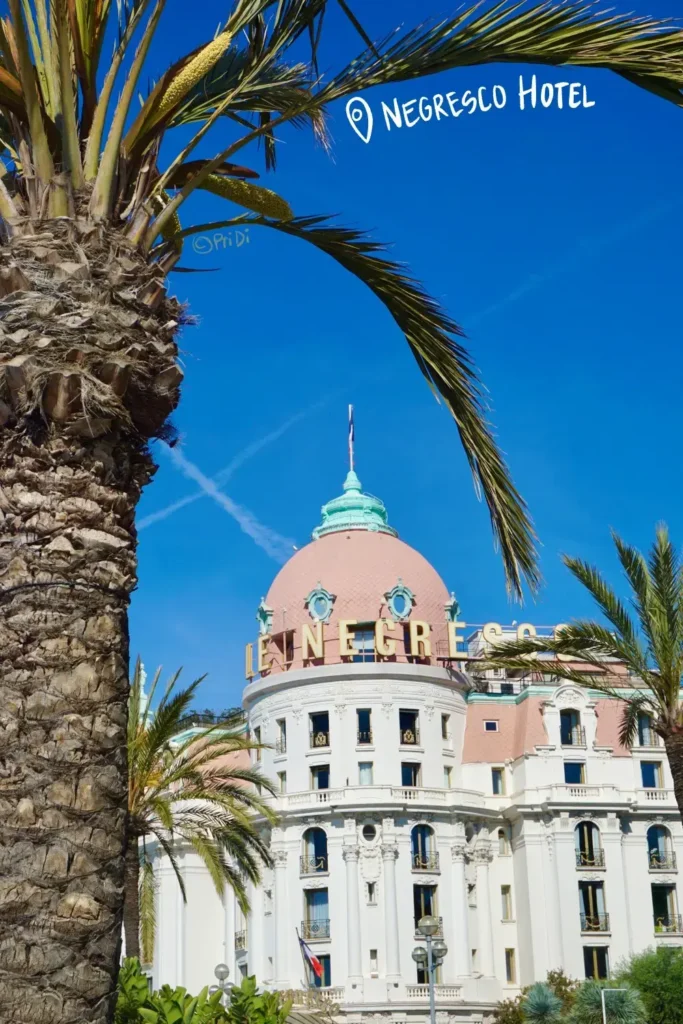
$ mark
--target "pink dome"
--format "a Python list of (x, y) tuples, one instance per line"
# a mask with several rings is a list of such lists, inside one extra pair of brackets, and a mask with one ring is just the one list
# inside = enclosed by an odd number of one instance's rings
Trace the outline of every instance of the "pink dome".
[[(305, 602), (309, 595), (319, 585), (335, 597), (331, 614), (325, 626), (325, 664), (339, 662), (339, 620), (353, 620), (357, 623), (372, 623), (381, 618), (392, 619), (385, 595), (400, 582), (413, 593), (414, 602), (408, 621), (418, 620), (429, 624), (432, 655), (429, 661), (434, 664), (438, 655), (444, 656), (447, 648), (447, 622), (446, 607), (452, 600), (441, 577), (423, 556), (393, 535), (372, 530), (350, 529), (321, 536), (296, 553), (277, 574), (264, 601), (272, 613), (271, 633), (274, 638), (270, 645), (273, 672), (282, 671), (284, 661), (288, 668), (301, 668), (301, 624), (315, 627)], [(404, 661), (403, 624), (397, 621), (394, 631), (388, 634), (396, 643), (397, 656), (388, 660)], [(294, 630), (293, 650), (285, 658), (283, 641), (277, 639), (285, 630)]]

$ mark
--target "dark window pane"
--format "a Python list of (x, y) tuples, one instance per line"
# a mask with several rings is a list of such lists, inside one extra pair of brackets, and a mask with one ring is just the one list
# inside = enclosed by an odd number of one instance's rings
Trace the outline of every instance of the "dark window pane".
[(658, 788), (659, 783), (658, 774), (658, 765), (653, 762), (641, 762), (641, 766), (642, 784), (644, 788)]
[(570, 762), (564, 762), (564, 773), (565, 783), (575, 785), (579, 785), (583, 783), (583, 767), (582, 763)]

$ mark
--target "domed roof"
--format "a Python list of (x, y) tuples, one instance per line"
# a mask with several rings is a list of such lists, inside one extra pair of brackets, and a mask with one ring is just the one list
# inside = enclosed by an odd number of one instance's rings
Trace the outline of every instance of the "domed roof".
[[(402, 541), (388, 524), (386, 510), (379, 499), (363, 494), (355, 472), (346, 477), (345, 494), (323, 506), (321, 524), (313, 533), (313, 541), (295, 553), (277, 574), (261, 606), (268, 615), (268, 631), (275, 639), (285, 631), (295, 630), (294, 649), (284, 658), (284, 645), (271, 644), (272, 671), (280, 671), (284, 659), (290, 667), (302, 667), (300, 631), (303, 624), (314, 627), (316, 618), (314, 603), (316, 595), (326, 595), (328, 607), (325, 615), (318, 615), (325, 623), (325, 663), (339, 662), (339, 621), (346, 620), (374, 625), (377, 619), (398, 620), (390, 636), (396, 640), (400, 660), (404, 660), (403, 625), (415, 619), (431, 625), (432, 662), (446, 649), (448, 609), (454, 609), (454, 600), (437, 572), (421, 554)], [(404, 595), (404, 614), (398, 617), (392, 599), (392, 591)]]

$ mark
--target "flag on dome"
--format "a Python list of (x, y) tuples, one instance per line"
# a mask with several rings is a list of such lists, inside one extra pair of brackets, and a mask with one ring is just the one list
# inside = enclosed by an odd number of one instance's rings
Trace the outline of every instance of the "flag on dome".
[(297, 933), (303, 957), (318, 978), (322, 977), (323, 969), (321, 961), (316, 957), (309, 947)]
[(354, 466), (354, 443), (355, 439), (354, 420), (353, 405), (348, 405), (349, 425), (349, 432), (348, 439), (350, 468), (353, 472)]

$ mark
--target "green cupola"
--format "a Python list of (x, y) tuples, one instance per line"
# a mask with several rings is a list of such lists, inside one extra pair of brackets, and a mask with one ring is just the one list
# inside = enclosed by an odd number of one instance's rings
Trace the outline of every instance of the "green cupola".
[(363, 493), (360, 480), (353, 469), (348, 473), (343, 486), (344, 493), (322, 506), (322, 521), (311, 534), (314, 540), (332, 533), (354, 530), (362, 530), (387, 534), (396, 538), (398, 532), (388, 525), (388, 518), (385, 506), (379, 498)]

